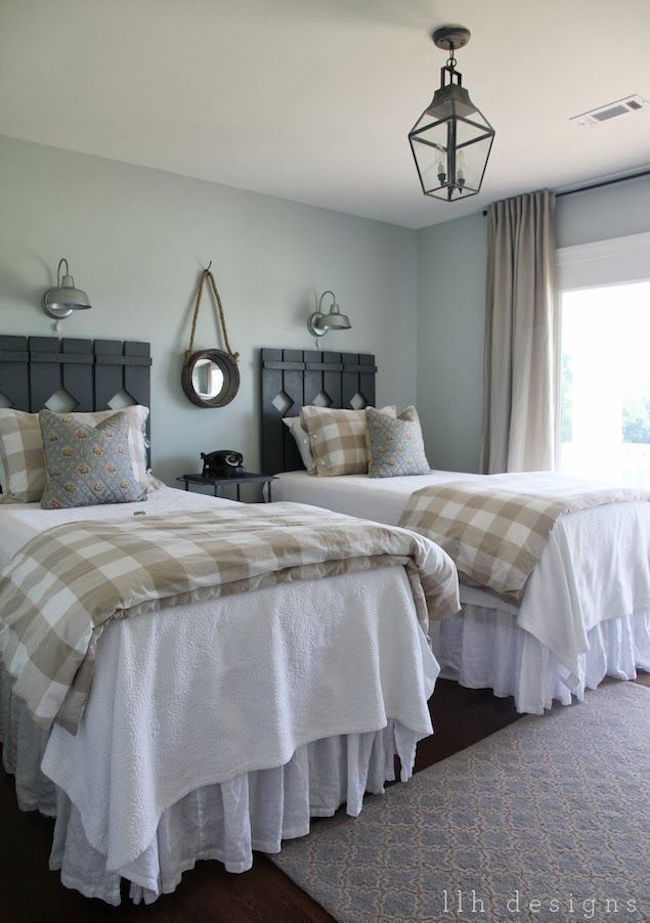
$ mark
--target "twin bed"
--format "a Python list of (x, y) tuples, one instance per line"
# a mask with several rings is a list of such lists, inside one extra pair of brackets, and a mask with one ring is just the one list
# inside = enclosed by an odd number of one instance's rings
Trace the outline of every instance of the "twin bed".
[[(19, 807), (57, 817), (50, 866), (60, 870), (63, 884), (117, 905), (122, 878), (129, 882), (132, 900), (150, 902), (176, 887), (183, 872), (201, 858), (217, 858), (232, 872), (250, 868), (253, 849), (277, 852), (283, 839), (307, 833), (310, 817), (331, 814), (343, 803), (352, 816), (360, 812), (364, 791), (381, 792), (399, 756), (403, 781), (411, 775), (417, 741), (433, 732), (427, 705), (442, 663), (446, 675), (516, 697), (519, 710), (540, 711), (555, 698), (567, 702), (608, 673), (627, 678), (650, 666), (650, 600), (648, 503), (623, 504), (570, 514), (549, 542), (517, 607), (479, 588), (462, 587), (462, 615), (455, 567), (438, 545), (411, 533), (337, 518), (336, 511), (394, 526), (415, 487), (458, 476), (436, 473), (416, 478), (314, 477), (302, 472), (293, 440), (281, 418), (312, 402), (354, 406), (374, 403), (374, 358), (366, 356), (263, 350), (263, 470), (281, 474), (273, 498), (310, 504), (296, 509), (279, 502), (251, 512), (234, 503), (161, 487), (150, 491), (145, 502), (51, 510), (34, 503), (0, 503), (0, 564), (13, 580), (46, 529), (74, 537), (74, 524), (132, 531), (143, 513), (153, 527), (193, 518), (199, 531), (233, 529), (243, 516), (240, 541), (259, 530), (286, 537), (291, 515), (304, 536), (353, 531), (381, 544), (343, 547), (340, 561), (308, 559), (303, 567), (286, 568), (281, 582), (265, 582), (264, 568), (231, 595), (179, 594), (171, 608), (141, 607), (137, 617), (112, 617), (96, 636), (91, 694), (77, 725), (35, 719), (15, 687), (17, 647), (0, 673), (0, 731), (5, 769), (15, 774)], [(140, 390), (138, 399), (148, 404), (147, 346), (69, 340), (5, 338), (0, 351), (0, 388), (19, 409), (35, 412), (61, 387), (86, 411), (98, 410), (115, 392)], [(359, 569), (348, 569), (350, 553), (359, 554)], [(22, 397), (14, 384), (32, 382)], [(0, 646), (7, 650), (7, 617)], [(543, 636), (550, 624), (560, 636)]]
[[(0, 503), (0, 563), (3, 567), (0, 644), (5, 659), (0, 679), (0, 731), (5, 769), (14, 774), (19, 807), (57, 817), (50, 863), (67, 886), (118, 905), (122, 878), (129, 882), (132, 900), (150, 902), (176, 887), (183, 872), (200, 859), (217, 858), (231, 871), (244, 871), (252, 864), (252, 850), (278, 851), (282, 839), (306, 834), (311, 816), (330, 815), (343, 803), (352, 816), (360, 812), (364, 791), (380, 792), (393, 775), (397, 755), (404, 781), (411, 775), (417, 741), (433, 732), (427, 705), (439, 668), (427, 641), (428, 623), (459, 608), (457, 578), (451, 560), (434, 544), (405, 534), (332, 520), (344, 552), (321, 554), (328, 525), (314, 509), (283, 511), (284, 504), (252, 507), (158, 486), (141, 502), (45, 510), (36, 502)], [(263, 536), (270, 562), (231, 553), (237, 579), (245, 568), (248, 583), (221, 597), (184, 590), (164, 613), (144, 607), (131, 619), (126, 599), (114, 618), (85, 632), (83, 670), (94, 665), (91, 691), (78, 724), (51, 720), (60, 700), (68, 701), (60, 660), (46, 665), (29, 644), (42, 627), (39, 611), (49, 620), (90, 576), (102, 588), (90, 563), (100, 544), (122, 524), (130, 541), (140, 523), (164, 531), (176, 522), (179, 551), (201, 532), (219, 559), (219, 538), (235, 536), (244, 550), (250, 536)], [(0, 341), (0, 389), (18, 410), (35, 412), (63, 388), (85, 413), (104, 408), (114, 394), (136, 392), (148, 404), (147, 345), (46, 339), (15, 338)], [(47, 560), (48, 544), (67, 541), (79, 564), (74, 589)], [(14, 466), (33, 464), (33, 446), (13, 432), (6, 442)], [(284, 567), (288, 541), (309, 538), (312, 555), (301, 567)], [(46, 669), (45, 689), (32, 710), (24, 703), (34, 683), (24, 683), (26, 665), (37, 680)], [(109, 559), (114, 579), (134, 566), (135, 552), (125, 550), (123, 561)], [(55, 590), (31, 611), (23, 605), (50, 580)], [(137, 567), (132, 600), (148, 582)], [(284, 516), (296, 520), (294, 529), (274, 524)], [(350, 553), (358, 555), (359, 568), (349, 568)], [(183, 559), (188, 568), (196, 558), (192, 549)]]
[[(115, 905), (120, 901), (120, 877), (129, 880), (132, 899), (149, 901), (175, 888), (183, 872), (201, 858), (219, 858), (229, 871), (244, 872), (252, 863), (252, 849), (277, 852), (283, 839), (307, 833), (310, 816), (330, 815), (344, 802), (350, 815), (359, 813), (364, 791), (382, 792), (384, 782), (394, 778), (394, 755), (399, 755), (405, 780), (411, 773), (417, 741), (432, 732), (427, 705), (439, 669), (420, 625), (404, 566), (389, 566), (371, 571), (296, 582), (188, 604), (112, 621), (98, 642), (92, 692), (75, 735), (55, 723), (49, 731), (39, 727), (12, 689), (7, 670), (3, 671), (0, 712), (5, 768), (15, 774), (19, 806), (57, 816), (50, 867), (61, 870), (62, 883)], [(3, 564), (42, 529), (92, 516), (96, 521), (132, 518), (145, 505), (149, 517), (237, 508), (238, 504), (162, 487), (142, 503), (47, 512), (34, 503), (0, 506)]]
[[(596, 688), (605, 676), (628, 680), (636, 678), (637, 670), (650, 671), (650, 503), (645, 499), (601, 505), (572, 512), (558, 518), (520, 599), (515, 602), (482, 587), (472, 586), (460, 579), (461, 612), (431, 626), (431, 644), (443, 676), (472, 688), (491, 688), (497, 696), (513, 696), (519, 712), (541, 714), (555, 702), (583, 701), (585, 688)], [(437, 471), (418, 476), (373, 478), (363, 474), (323, 477), (308, 475), (284, 416), (297, 416), (305, 403), (345, 408), (375, 404), (375, 356), (312, 351), (264, 349), (261, 355), (262, 397), (262, 453), (265, 470), (276, 475), (273, 498), (308, 504), (397, 526), (413, 494), (426, 486), (444, 487), (460, 482), (479, 491), (554, 492), (577, 495), (594, 485), (554, 473), (486, 476)], [(276, 394), (284, 394), (291, 403), (278, 405)]]
[[(471, 688), (491, 688), (497, 696), (513, 696), (519, 712), (540, 714), (555, 701), (570, 705), (573, 697), (582, 702), (586, 688), (596, 688), (606, 675), (622, 679), (635, 679), (638, 669), (650, 671), (650, 503), (640, 501), (607, 505), (565, 515), (558, 520), (531, 575), (519, 605), (485, 589), (460, 583), (461, 612), (431, 626), (432, 648), (441, 667), (441, 675)], [(312, 477), (304, 471), (278, 473), (273, 495), (279, 500), (312, 504), (343, 513), (397, 525), (412, 494), (426, 485), (447, 485), (461, 480), (480, 489), (505, 483), (512, 489), (539, 489), (541, 479), (534, 475), (514, 481), (504, 476), (486, 478), (450, 472), (436, 472), (421, 476), (375, 479), (362, 475), (327, 478)], [(576, 480), (557, 476), (544, 480), (549, 487), (572, 486), (576, 491), (588, 486)]]

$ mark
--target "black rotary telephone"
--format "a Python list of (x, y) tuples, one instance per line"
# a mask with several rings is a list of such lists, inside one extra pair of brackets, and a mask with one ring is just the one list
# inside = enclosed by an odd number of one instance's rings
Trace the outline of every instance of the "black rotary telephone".
[(202, 477), (207, 478), (240, 477), (246, 473), (246, 469), (243, 465), (243, 457), (241, 453), (233, 450), (220, 450), (208, 453), (201, 453), (201, 457), (203, 461), (203, 466)]

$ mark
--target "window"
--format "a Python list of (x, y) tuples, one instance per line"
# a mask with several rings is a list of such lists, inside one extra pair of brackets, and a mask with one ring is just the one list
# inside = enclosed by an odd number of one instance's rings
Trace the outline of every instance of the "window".
[(558, 467), (565, 472), (650, 489), (650, 232), (558, 249), (558, 285), (560, 293), (560, 385), (558, 421)]
[(650, 488), (650, 280), (562, 291), (560, 300), (561, 352), (559, 468), (568, 473), (603, 479), (629, 485)]

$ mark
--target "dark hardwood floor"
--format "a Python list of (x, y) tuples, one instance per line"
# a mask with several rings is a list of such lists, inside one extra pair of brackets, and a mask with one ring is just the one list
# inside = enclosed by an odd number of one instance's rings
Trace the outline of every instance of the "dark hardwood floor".
[[(46, 920), (55, 923), (75, 923), (79, 921), (145, 921), (149, 923), (271, 923), (322, 923), (333, 919), (316, 903), (296, 886), (265, 857), (257, 853), (252, 870), (242, 875), (229, 875), (218, 862), (202, 862), (185, 875), (173, 895), (164, 896), (149, 907), (135, 907), (124, 897), (122, 907), (112, 908), (99, 901), (86, 899), (60, 885), (59, 874), (47, 871), (53, 823), (35, 813), (22, 813), (17, 808), (12, 777), (0, 771), (0, 920), (15, 923), (39, 923)], [(415, 771), (421, 770), (519, 719), (511, 699), (498, 699), (487, 690), (467, 690), (450, 681), (439, 681), (430, 704), (436, 730), (436, 735), (420, 742)], [(650, 674), (642, 674), (638, 681), (650, 688)]]

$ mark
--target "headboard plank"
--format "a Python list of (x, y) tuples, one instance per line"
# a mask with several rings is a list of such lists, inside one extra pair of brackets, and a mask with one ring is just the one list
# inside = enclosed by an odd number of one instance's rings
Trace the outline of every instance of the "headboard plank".
[(288, 368), (284, 371), (283, 378), (283, 389), (288, 398), (292, 403), (285, 413), (286, 416), (293, 416), (300, 412), (300, 408), (303, 404), (303, 360), (303, 355), (302, 351), (290, 350), (284, 350), (284, 356), (285, 362), (296, 363), (301, 368)]
[[(359, 373), (355, 370), (345, 370), (342, 375), (342, 400), (343, 406), (349, 407), (353, 406), (352, 402), (354, 397), (359, 394)], [(346, 353), (342, 356), (344, 367), (354, 366), (356, 370), (358, 363), (358, 356)]]
[(95, 359), (95, 394), (96, 410), (106, 410), (112, 397), (123, 389), (123, 367), (118, 363), (123, 351), (123, 342), (110, 340), (96, 340), (94, 345)]
[(28, 344), (27, 337), (11, 336), (0, 336), (0, 394), (4, 395), (11, 405), (19, 409), (29, 409)]
[(374, 406), (376, 402), (375, 383), (376, 369), (374, 356), (369, 354), (359, 354), (359, 363), (364, 371), (360, 371), (358, 385), (360, 394), (364, 399), (367, 406)]
[(150, 356), (150, 343), (127, 341), (124, 345), (124, 356), (130, 359), (149, 360), (145, 363), (135, 365), (125, 364), (124, 369), (124, 388), (134, 399), (137, 403), (146, 406), (150, 406), (150, 378), (149, 367), (151, 363)]
[[(63, 386), (76, 402), (75, 411), (80, 412), (91, 412), (94, 407), (93, 354), (92, 340), (63, 338), (62, 343), (64, 356), (74, 356), (75, 362), (67, 362), (62, 365), (63, 375)], [(83, 359), (87, 361), (77, 363), (77, 359)]]
[(48, 337), (29, 337), (30, 363), (30, 403), (28, 409), (35, 413), (43, 408), (51, 396), (62, 388), (62, 366), (59, 360), (60, 352), (60, 342), (58, 338)]
[(345, 354), (316, 350), (301, 351), (263, 348), (261, 352), (261, 388), (262, 392), (261, 449), (263, 472), (272, 474), (303, 468), (295, 442), (289, 430), (282, 422), (283, 417), (298, 416), (301, 406), (314, 403), (339, 408), (350, 409), (354, 406), (375, 404), (375, 356), (368, 354)]
[[(284, 350), (283, 358), (285, 362), (299, 365), (299, 368), (287, 368), (283, 374), (283, 389), (288, 399), (292, 402), (285, 412), (285, 416), (297, 416), (304, 401), (304, 355), (302, 350)], [(290, 465), (301, 466), (301, 461), (297, 447), (287, 428), (283, 424), (283, 443), (282, 448), (283, 452), (282, 459), (283, 465)]]
[(326, 365), (337, 365), (336, 370), (328, 371), (323, 371), (323, 391), (329, 400), (328, 406), (336, 408), (340, 408), (346, 406), (343, 402), (342, 373), (340, 369), (342, 359), (341, 354), (328, 352), (323, 354), (323, 360)]
[(315, 399), (323, 390), (323, 372), (312, 367), (321, 362), (321, 354), (314, 351), (307, 351), (304, 353), (306, 364), (306, 368), (304, 372), (304, 405), (308, 405), (313, 404)]
[[(273, 402), (283, 391), (282, 350), (276, 349), (262, 349), (262, 430), (263, 434), (262, 445), (262, 467), (264, 473), (273, 473), (284, 470), (284, 435), (283, 430), (287, 428), (281, 423), (282, 417), (282, 412), (278, 410)], [(264, 368), (265, 362), (269, 362), (269, 368)]]

